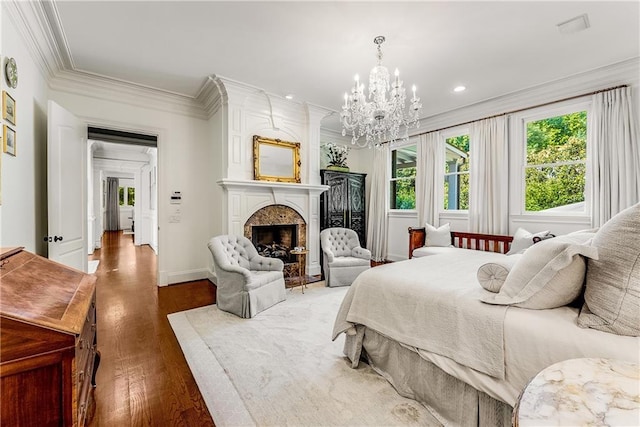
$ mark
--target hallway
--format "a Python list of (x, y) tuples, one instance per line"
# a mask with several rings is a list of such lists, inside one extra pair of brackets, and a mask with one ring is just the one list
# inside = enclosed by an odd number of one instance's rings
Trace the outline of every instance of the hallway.
[(198, 281), (158, 288), (156, 284), (157, 257), (148, 245), (134, 247), (132, 235), (124, 235), (120, 232), (104, 232), (101, 249), (88, 258), (100, 260), (97, 272), (97, 337), (101, 360), (96, 379), (95, 398), (95, 414), (89, 422), (90, 426), (207, 426), (214, 425), (167, 319), (167, 314), (215, 303), (215, 287), (207, 280)]

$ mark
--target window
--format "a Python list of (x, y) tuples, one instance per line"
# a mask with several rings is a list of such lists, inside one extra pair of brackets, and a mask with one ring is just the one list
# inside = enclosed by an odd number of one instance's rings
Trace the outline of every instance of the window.
[(417, 145), (412, 145), (393, 150), (391, 153), (391, 162), (390, 205), (391, 209), (411, 210), (416, 208), (415, 184), (416, 172), (416, 153)]
[(527, 212), (570, 213), (585, 213), (585, 203), (587, 110), (538, 119), (525, 121), (526, 141), (526, 160), (524, 168), (524, 207)]
[(135, 206), (135, 188), (131, 187), (119, 187), (118, 191), (119, 195), (119, 206)]
[(135, 204), (135, 188), (129, 187), (127, 187), (127, 204), (130, 206), (134, 206)]
[(445, 141), (445, 159), (444, 192), (444, 210), (468, 210), (469, 206), (469, 135), (465, 134), (446, 138)]

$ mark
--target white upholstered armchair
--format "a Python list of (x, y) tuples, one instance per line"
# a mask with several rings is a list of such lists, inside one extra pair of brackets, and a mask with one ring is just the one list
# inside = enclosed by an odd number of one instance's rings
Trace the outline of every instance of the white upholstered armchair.
[(340, 286), (349, 286), (360, 273), (370, 268), (371, 251), (360, 247), (360, 243), (356, 232), (350, 229), (344, 228), (329, 228), (324, 230), (320, 234), (320, 242), (324, 257), (323, 260), (323, 268), (327, 286), (333, 287)]
[(216, 283), (217, 288), (216, 302), (219, 309), (232, 313), (244, 318), (249, 318), (285, 299), (285, 285), (283, 273), (283, 262), (279, 259), (260, 256), (250, 240), (242, 236), (228, 235), (223, 235), (212, 238), (207, 245), (213, 256), (214, 265), (217, 278)]

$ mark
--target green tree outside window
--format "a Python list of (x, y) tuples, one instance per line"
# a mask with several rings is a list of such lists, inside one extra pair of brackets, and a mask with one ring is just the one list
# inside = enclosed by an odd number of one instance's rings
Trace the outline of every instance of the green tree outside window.
[(527, 135), (527, 160), (525, 168), (525, 211), (539, 211), (584, 202), (586, 167), (586, 153), (587, 115), (586, 110), (574, 113), (540, 120), (527, 123), (526, 127)]
[(127, 187), (127, 204), (130, 206), (134, 206), (135, 204), (135, 188), (129, 187)]

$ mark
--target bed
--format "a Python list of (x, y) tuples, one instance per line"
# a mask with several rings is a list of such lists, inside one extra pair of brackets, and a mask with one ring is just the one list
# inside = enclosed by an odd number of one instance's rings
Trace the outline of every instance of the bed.
[[(485, 304), (479, 301), (482, 291), (476, 279), (478, 268), (485, 263), (504, 261), (508, 247), (508, 242), (495, 252), (482, 249), (494, 246), (474, 243), (473, 249), (424, 257), (383, 265), (364, 272), (355, 280), (344, 299), (334, 326), (334, 339), (342, 333), (346, 334), (344, 352), (355, 368), (362, 359), (389, 381), (401, 395), (420, 401), (445, 425), (510, 425), (512, 408), (529, 380), (548, 365), (567, 359), (581, 357), (614, 358), (638, 363), (640, 351), (640, 338), (581, 328), (576, 324), (580, 309), (568, 306), (545, 310), (536, 310), (500, 305)], [(485, 240), (491, 240), (491, 236), (485, 235)]]

